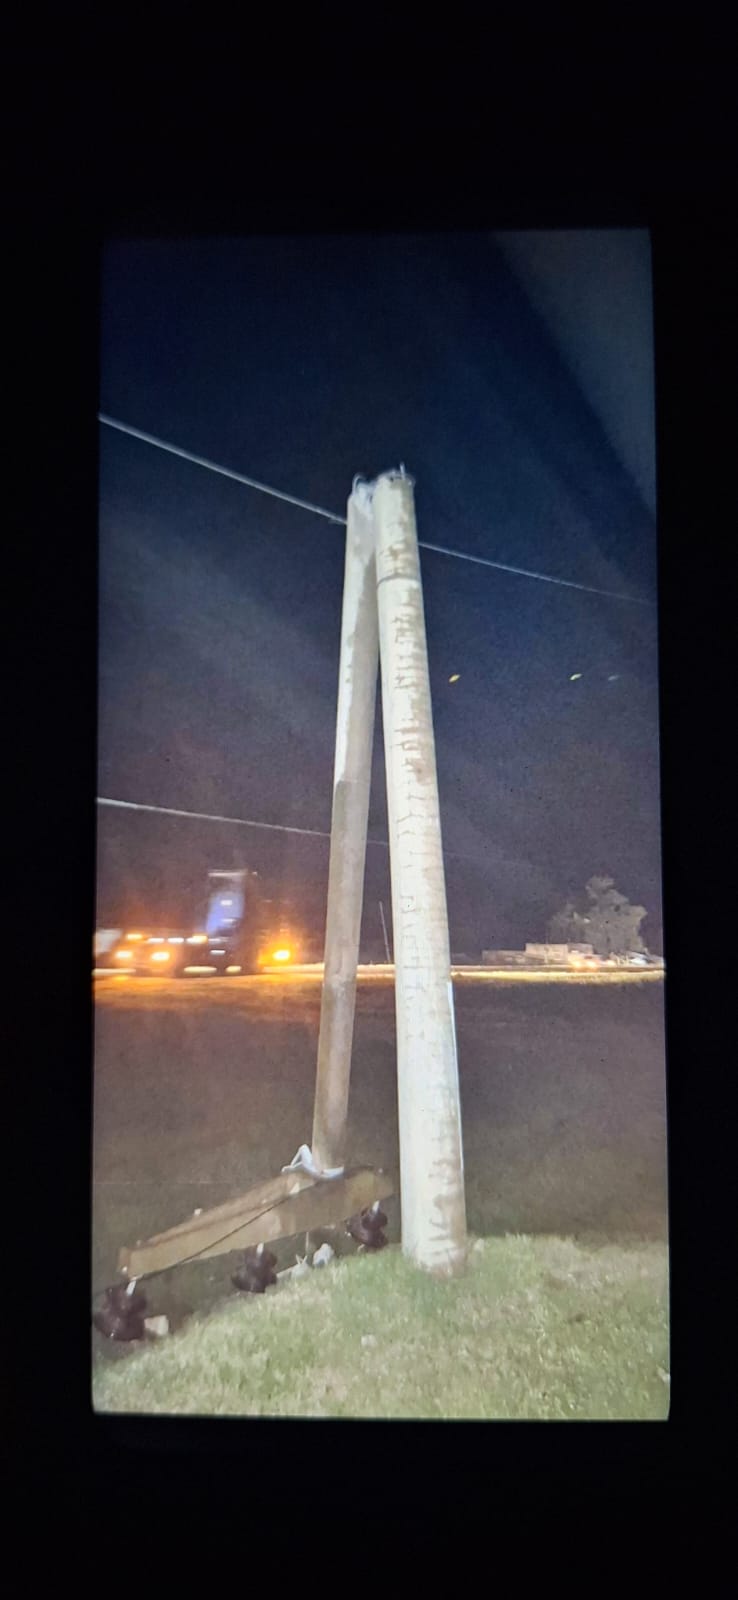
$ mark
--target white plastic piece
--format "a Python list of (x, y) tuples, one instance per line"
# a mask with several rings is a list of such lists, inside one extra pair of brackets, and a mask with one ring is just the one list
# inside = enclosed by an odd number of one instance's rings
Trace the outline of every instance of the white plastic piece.
[(283, 1173), (298, 1169), (303, 1170), (313, 1177), (320, 1179), (334, 1179), (342, 1177), (344, 1172), (344, 1167), (322, 1170), (318, 1168), (308, 1144), (302, 1144), (292, 1161), (281, 1169)]

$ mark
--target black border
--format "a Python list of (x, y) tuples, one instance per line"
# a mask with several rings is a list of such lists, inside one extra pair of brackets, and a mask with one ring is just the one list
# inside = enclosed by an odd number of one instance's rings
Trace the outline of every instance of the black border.
[[(30, 1141), (20, 1149), (26, 1210), (19, 1244), (28, 1282), (12, 1296), (28, 1379), (22, 1390), (17, 1472), (61, 1505), (113, 1510), (118, 1523), (145, 1510), (206, 1510), (209, 1494), (237, 1535), (244, 1516), (273, 1511), (298, 1470), (295, 1517), (307, 1510), (317, 1534), (323, 1516), (377, 1481), (381, 1513), (434, 1522), (437, 1510), (478, 1516), (484, 1534), (492, 1516), (553, 1504), (632, 1507), (719, 1494), (727, 1465), (726, 1418), (733, 1360), (726, 1296), (732, 1251), (725, 1241), (727, 1149), (721, 1158), (728, 1052), (723, 982), (694, 988), (693, 929), (720, 949), (718, 888), (729, 866), (728, 814), (714, 770), (730, 726), (719, 703), (730, 667), (717, 614), (725, 564), (717, 529), (725, 523), (726, 429), (718, 379), (726, 372), (728, 147), (720, 62), (688, 53), (651, 74), (651, 57), (624, 87), (597, 65), (578, 99), (557, 60), (525, 58), (510, 87), (500, 64), (470, 86), (436, 83), (430, 108), (419, 61), (403, 130), (362, 75), (385, 64), (394, 82), (408, 56), (385, 38), (367, 65), (350, 56), (327, 62), (337, 78), (289, 101), (301, 73), (295, 60), (265, 134), (258, 117), (274, 93), (274, 73), (243, 72), (250, 110), (242, 126), (207, 129), (210, 95), (153, 110), (160, 85), (147, 54), (130, 47), (112, 77), (110, 56), (97, 61), (97, 94), (91, 96), (68, 50), (54, 60), (51, 43), (33, 52), (35, 121), (26, 114), (14, 239), (21, 266), (17, 293), (19, 454), (10, 468), (22, 492), (27, 536), (16, 541), (29, 569), (11, 592), (9, 629), (19, 748), (29, 750), (31, 774), (20, 808), (30, 836), (12, 855), (34, 862), (74, 959), (38, 991), (34, 972), (18, 1029), (19, 1080), (28, 1089)], [(665, 953), (667, 966), (670, 1217), (672, 1262), (672, 1413), (665, 1425), (580, 1425), (227, 1422), (94, 1418), (89, 1401), (89, 1195), (92, 1029), (88, 961), (95, 837), (98, 249), (106, 232), (166, 233), (522, 226), (648, 226), (653, 230), (656, 327)]]

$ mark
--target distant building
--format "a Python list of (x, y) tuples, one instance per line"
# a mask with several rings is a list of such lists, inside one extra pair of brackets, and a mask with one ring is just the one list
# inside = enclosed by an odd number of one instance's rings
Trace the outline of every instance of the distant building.
[(481, 965), (504, 968), (523, 967), (530, 964), (530, 960), (524, 951), (518, 950), (482, 950)]
[[(526, 943), (525, 950), (525, 956), (534, 961), (554, 965), (566, 965), (569, 959), (570, 951), (575, 948), (566, 943), (561, 944), (547, 943)], [(584, 952), (585, 947), (578, 946), (576, 950)], [(591, 947), (587, 947), (587, 952), (591, 954)]]
[(592, 944), (582, 943), (573, 944), (535, 943), (526, 943), (525, 950), (482, 950), (481, 965), (503, 968), (537, 968), (541, 966), (551, 966), (566, 967), (579, 960), (594, 957)]

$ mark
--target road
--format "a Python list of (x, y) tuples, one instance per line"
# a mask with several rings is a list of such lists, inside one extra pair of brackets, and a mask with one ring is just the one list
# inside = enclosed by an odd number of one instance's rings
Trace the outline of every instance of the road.
[[(275, 988), (286, 995), (294, 993), (299, 989), (320, 987), (324, 969), (317, 965), (264, 969), (259, 975), (223, 977), (214, 975), (180, 978), (134, 977), (117, 969), (102, 967), (94, 968), (95, 992), (103, 1001), (113, 987), (132, 986), (135, 993), (152, 990), (155, 996), (167, 993), (174, 986), (184, 999), (183, 991), (193, 991), (199, 996), (207, 993), (215, 1004), (225, 990), (252, 991), (265, 994)], [(497, 969), (469, 965), (451, 967), (452, 975), (457, 985), (564, 984), (573, 986), (664, 982), (663, 969), (634, 969), (620, 968), (583, 971), (550, 967)], [(392, 987), (394, 983), (394, 966), (374, 964), (357, 969), (358, 985)]]

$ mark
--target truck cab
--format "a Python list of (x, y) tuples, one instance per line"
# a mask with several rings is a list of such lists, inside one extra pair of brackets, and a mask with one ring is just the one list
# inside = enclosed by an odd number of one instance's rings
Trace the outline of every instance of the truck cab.
[(237, 871), (215, 871), (208, 874), (210, 889), (201, 935), (196, 936), (201, 947), (197, 954), (197, 963), (211, 970), (228, 975), (257, 972), (268, 967), (284, 967), (294, 963), (297, 954), (293, 932), (283, 911), (278, 911), (273, 901), (264, 899), (258, 874), (244, 869)]
[(191, 930), (159, 927), (134, 929), (117, 938), (105, 959), (109, 969), (138, 976), (155, 975), (159, 977), (254, 974), (265, 969), (283, 969), (299, 959), (294, 933), (283, 907), (263, 897), (258, 873), (246, 869), (232, 871), (213, 871), (208, 874), (208, 891), (202, 916)]

